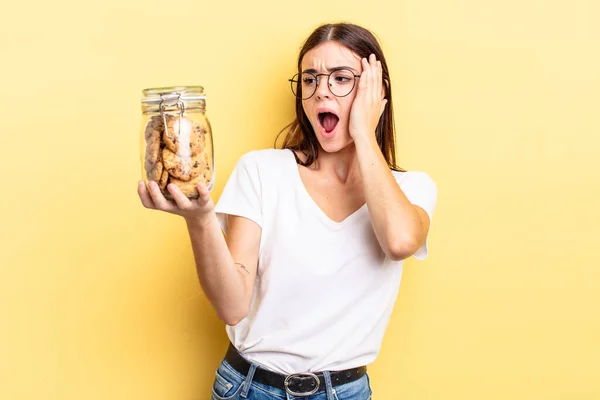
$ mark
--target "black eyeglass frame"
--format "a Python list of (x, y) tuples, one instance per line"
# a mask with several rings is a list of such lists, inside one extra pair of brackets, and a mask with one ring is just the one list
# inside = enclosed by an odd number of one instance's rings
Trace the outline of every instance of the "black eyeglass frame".
[[(307, 100), (314, 96), (317, 90), (320, 83), (319, 78), (321, 76), (327, 76), (327, 82), (329, 91), (336, 97), (345, 97), (349, 95), (353, 90), (356, 85), (356, 78), (360, 78), (362, 75), (357, 75), (351, 70), (347, 68), (337, 68), (327, 74), (323, 73), (319, 74), (314, 74), (309, 72), (297, 73), (290, 79), (288, 79), (292, 92), (296, 98), (303, 100)], [(331, 89), (332, 84), (329, 81), (331, 75), (340, 71), (347, 71), (351, 73), (354, 78), (353, 85), (347, 94), (342, 96), (336, 95)], [(293, 86), (295, 83), (298, 87), (299, 80), (296, 79), (303, 74), (309, 74), (315, 77), (316, 84), (313, 93), (309, 96), (305, 98), (300, 97), (296, 95)]]

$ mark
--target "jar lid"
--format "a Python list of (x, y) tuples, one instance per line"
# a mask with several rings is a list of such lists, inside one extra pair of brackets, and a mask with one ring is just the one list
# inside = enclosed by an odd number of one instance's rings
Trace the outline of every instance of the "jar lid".
[(188, 109), (195, 109), (197, 108), (204, 109), (206, 97), (203, 86), (171, 86), (167, 87), (149, 88), (142, 91), (143, 96), (141, 100), (143, 111), (147, 112), (160, 110), (163, 107), (169, 107), (176, 106), (181, 102)]
[(173, 86), (169, 87), (149, 88), (143, 90), (143, 94), (142, 103), (159, 103), (167, 99), (174, 98), (179, 98), (183, 101), (191, 101), (204, 100), (206, 97), (204, 93), (204, 88), (201, 86)]

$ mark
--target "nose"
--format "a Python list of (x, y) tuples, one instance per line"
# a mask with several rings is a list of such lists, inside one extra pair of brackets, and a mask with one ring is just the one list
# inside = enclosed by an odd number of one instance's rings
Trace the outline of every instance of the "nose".
[(329, 85), (328, 78), (327, 76), (318, 76), (317, 79), (317, 86), (315, 94), (317, 98), (329, 98), (331, 93), (328, 86)]

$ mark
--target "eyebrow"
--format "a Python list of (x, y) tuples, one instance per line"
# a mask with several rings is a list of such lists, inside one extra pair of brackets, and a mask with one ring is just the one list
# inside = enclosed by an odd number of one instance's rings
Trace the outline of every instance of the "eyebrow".
[[(347, 69), (351, 70), (356, 73), (358, 72), (357, 70), (349, 66), (337, 66), (339, 67), (334, 67), (330, 69), (327, 69), (328, 72), (332, 72), (343, 69)], [(314, 74), (318, 72), (317, 70), (313, 69), (307, 69), (302, 72), (304, 73), (310, 73)]]

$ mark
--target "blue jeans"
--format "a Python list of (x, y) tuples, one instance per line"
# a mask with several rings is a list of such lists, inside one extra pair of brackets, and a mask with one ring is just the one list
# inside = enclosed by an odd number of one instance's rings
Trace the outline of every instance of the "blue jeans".
[(253, 382), (252, 378), (257, 367), (254, 363), (245, 377), (237, 371), (224, 359), (216, 371), (216, 375), (212, 390), (212, 400), (241, 400), (245, 399), (252, 400), (370, 400), (372, 392), (370, 386), (368, 374), (355, 381), (338, 386), (333, 388), (331, 384), (330, 375), (328, 371), (323, 372), (326, 389), (309, 396), (296, 397), (291, 395), (284, 390), (266, 385), (258, 382)]

